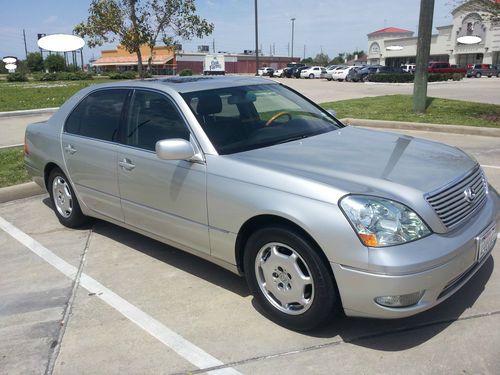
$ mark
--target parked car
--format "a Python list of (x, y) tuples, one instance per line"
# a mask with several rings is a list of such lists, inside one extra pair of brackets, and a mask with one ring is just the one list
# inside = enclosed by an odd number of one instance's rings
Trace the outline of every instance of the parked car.
[(344, 81), (346, 78), (349, 72), (355, 68), (354, 66), (342, 66), (344, 67), (340, 67), (333, 71), (332, 75), (332, 79), (338, 81)]
[(320, 66), (313, 66), (308, 69), (301, 70), (300, 74), (300, 78), (310, 78), (308, 79), (321, 78), (321, 73), (325, 74), (326, 72), (325, 68)]
[(295, 68), (294, 72), (293, 73), (293, 77), (297, 78), (301, 78), (301, 73), (302, 71), (310, 68), (309, 66), (301, 66), (303, 67), (299, 67)]
[(274, 70), (273, 75), (273, 77), (279, 77), (279, 78), (283, 77), (284, 73), (283, 74), (284, 69), (276, 69), (278, 70)]
[(457, 66), (453, 67), (447, 62), (443, 62), (439, 61), (437, 62), (429, 62), (428, 67), (428, 72), (431, 73), (459, 73), (464, 75), (465, 76), (467, 72), (466, 68), (457, 67)]
[(269, 67), (263, 67), (259, 69), (258, 70), (258, 75), (261, 76), (273, 76), (274, 70), (273, 68)]
[(332, 65), (325, 68), (325, 72), (321, 74), (321, 78), (325, 78), (329, 81), (333, 80), (332, 79), (332, 73), (340, 66), (338, 65)]
[(358, 69), (354, 70), (352, 75), (350, 77), (351, 81), (356, 82), (367, 81), (369, 73), (370, 74), (374, 74), (379, 66), (375, 65), (368, 65)]
[(345, 80), (347, 82), (357, 82), (356, 77), (357, 79), (357, 72), (365, 66), (356, 66), (348, 72), (348, 73)]
[(27, 126), (25, 140), (25, 164), (34, 181), (48, 191), (55, 215), (62, 224), (73, 229), (95, 217), (149, 236), (213, 262), (243, 276), (265, 315), (286, 327), (298, 330), (311, 330), (333, 319), (333, 311), (342, 310), (349, 316), (400, 318), (413, 315), (438, 305), (462, 287), (487, 261), (497, 238), (498, 197), (476, 160), (457, 148), (417, 138), (343, 125), (329, 112), (275, 81), (253, 77), (206, 77), (202, 76), (110, 83), (89, 86), (68, 99), (48, 121)]
[(468, 78), (473, 77), (480, 78), (483, 76), (491, 77), (493, 76), (500, 77), (500, 71), (496, 65), (486, 64), (476, 64), (471, 67), (467, 69), (467, 73), (466, 74)]
[[(292, 78), (294, 75), (297, 69), (305, 66), (305, 64), (299, 63), (288, 63), (286, 68), (284, 69), (283, 70), (283, 76), (286, 78)], [(296, 77), (299, 78), (301, 77)]]
[(407, 73), (414, 73), (415, 71), (416, 65), (414, 64), (402, 64), (401, 67), (401, 71)]

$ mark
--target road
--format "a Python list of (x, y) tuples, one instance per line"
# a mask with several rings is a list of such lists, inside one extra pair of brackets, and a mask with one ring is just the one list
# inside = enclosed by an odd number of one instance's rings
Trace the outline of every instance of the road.
[[(386, 321), (382, 320), (336, 318), (324, 329), (305, 334), (288, 331), (264, 318), (242, 279), (212, 264), (122, 228), (100, 221), (80, 230), (72, 230), (61, 227), (51, 209), (46, 195), (0, 204), (0, 297), (0, 374), (111, 374), (134, 373), (146, 374), (191, 373), (253, 374), (285, 373), (404, 374), (498, 374), (500, 363), (498, 352), (500, 344), (500, 269), (494, 265), (500, 258), (500, 240), (485, 265), (461, 290), (437, 307), (412, 318)], [(422, 132), (405, 132), (410, 135), (423, 137), (462, 147), (482, 164), (492, 185), (500, 191), (500, 151), (497, 138)]]
[[(308, 79), (274, 79), (287, 85), (319, 103), (357, 98), (395, 94), (404, 94), (411, 95), (413, 87), (411, 84), (381, 84), (363, 83), (329, 82), (323, 79), (312, 80)], [(442, 82), (429, 84), (429, 96), (495, 104), (500, 104), (500, 78), (485, 78), (477, 79), (465, 79), (459, 82)], [(37, 116), (15, 117), (0, 118), (0, 147), (23, 143), (25, 128), (30, 122), (43, 121), (48, 119), (50, 115), (45, 114)]]

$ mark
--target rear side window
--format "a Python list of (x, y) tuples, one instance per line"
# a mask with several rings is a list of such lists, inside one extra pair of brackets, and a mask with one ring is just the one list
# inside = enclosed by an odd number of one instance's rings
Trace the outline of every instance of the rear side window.
[(115, 89), (111, 90), (101, 90), (93, 93), (88, 96), (77, 106), (66, 120), (65, 131), (69, 133), (106, 141), (115, 141), (117, 135), (123, 107), (129, 90), (121, 89)]

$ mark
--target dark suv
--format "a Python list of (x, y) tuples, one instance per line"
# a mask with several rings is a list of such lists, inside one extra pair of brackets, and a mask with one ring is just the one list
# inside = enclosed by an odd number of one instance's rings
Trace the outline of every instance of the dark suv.
[[(293, 75), (294, 77), (297, 70), (297, 69), (302, 68), (305, 66), (304, 64), (300, 63), (289, 63), (285, 69), (283, 69), (283, 76), (286, 78), (292, 78)], [(299, 71), (299, 76), (295, 78), (300, 78), (300, 73)]]
[(472, 77), (481, 78), (483, 75), (489, 77), (495, 76), (500, 77), (500, 72), (497, 66), (496, 65), (486, 64), (475, 64), (467, 69), (467, 77)]

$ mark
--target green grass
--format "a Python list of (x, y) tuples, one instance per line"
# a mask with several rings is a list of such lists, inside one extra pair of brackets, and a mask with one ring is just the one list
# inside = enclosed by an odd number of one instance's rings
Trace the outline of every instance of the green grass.
[(58, 107), (79, 90), (93, 84), (108, 82), (111, 80), (105, 79), (95, 79), (86, 81), (56, 81), (4, 82), (0, 81), (0, 111), (8, 111), (28, 109)]
[(413, 122), (420, 122), (440, 124), (449, 124), (500, 128), (500, 105), (477, 103), (456, 100), (452, 100), (436, 98), (428, 98), (427, 103), (427, 110), (425, 114), (421, 115), (413, 113), (412, 108), (412, 97), (407, 95), (387, 95), (389, 96), (370, 97), (326, 103), (321, 104), (325, 108), (337, 110), (337, 118), (351, 118), (381, 120)]
[(24, 158), (23, 148), (15, 147), (17, 148), (0, 149), (0, 188), (30, 181), (31, 179), (28, 174), (24, 166), (23, 156)]

